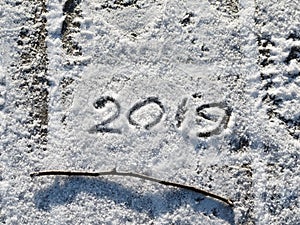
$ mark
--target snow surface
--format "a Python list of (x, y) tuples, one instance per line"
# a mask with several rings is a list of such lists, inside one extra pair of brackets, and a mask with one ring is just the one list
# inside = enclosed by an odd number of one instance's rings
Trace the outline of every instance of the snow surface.
[[(296, 1), (261, 1), (245, 0), (235, 1), (125, 0), (72, 1), (52, 0), (16, 1), (6, 0), (0, 2), (0, 136), (0, 223), (6, 224), (300, 224), (299, 196), (299, 138), (300, 100), (299, 80), (300, 32), (299, 7)], [(115, 168), (119, 171), (136, 172), (169, 181), (195, 186), (232, 199), (234, 207), (229, 207), (218, 201), (189, 191), (172, 188), (134, 178), (113, 177), (93, 178), (44, 177), (32, 179), (29, 175), (33, 171), (50, 170), (107, 171)], [(39, 111), (40, 116), (34, 117), (34, 111), (43, 106), (36, 100), (46, 86), (47, 92), (47, 101), (46, 115)], [(47, 48), (37, 50), (34, 44), (29, 45), (36, 35), (35, 30), (42, 33), (39, 42), (45, 41)], [(40, 54), (48, 59), (43, 66), (38, 66)], [(26, 50), (38, 56), (26, 61)], [(42, 141), (46, 130), (46, 143)], [(30, 30), (23, 36), (22, 30)], [(39, 78), (41, 83), (34, 83)]]

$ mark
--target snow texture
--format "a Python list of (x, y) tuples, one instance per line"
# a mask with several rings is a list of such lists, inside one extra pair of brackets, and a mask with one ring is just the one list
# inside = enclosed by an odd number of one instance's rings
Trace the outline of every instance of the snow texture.
[[(92, 1), (70, 0), (5, 0), (0, 3), (0, 224), (284, 224), (297, 225), (300, 220), (299, 195), (300, 172), (299, 153), (300, 115), (299, 111), (300, 97), (299, 77), (300, 69), (300, 9), (296, 1), (212, 0), (195, 1), (191, 0), (102, 0)], [(51, 170), (107, 171), (115, 168), (119, 171), (136, 172), (164, 180), (195, 186), (231, 199), (235, 203), (233, 208), (219, 201), (190, 191), (173, 188), (135, 178), (113, 177), (88, 178), (84, 177), (41, 177), (32, 179), (29, 174), (34, 171)]]

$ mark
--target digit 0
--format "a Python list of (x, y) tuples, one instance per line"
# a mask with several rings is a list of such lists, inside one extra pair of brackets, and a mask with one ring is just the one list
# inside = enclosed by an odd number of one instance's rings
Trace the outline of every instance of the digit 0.
[[(158, 124), (161, 120), (165, 111), (163, 104), (161, 103), (157, 97), (149, 97), (145, 100), (137, 103), (129, 110), (128, 119), (129, 123), (137, 127), (143, 127), (148, 130)], [(152, 103), (158, 105), (160, 109), (159, 115), (151, 122), (147, 123), (148, 124), (143, 125), (134, 119), (132, 118), (134, 113), (147, 105), (152, 104)]]

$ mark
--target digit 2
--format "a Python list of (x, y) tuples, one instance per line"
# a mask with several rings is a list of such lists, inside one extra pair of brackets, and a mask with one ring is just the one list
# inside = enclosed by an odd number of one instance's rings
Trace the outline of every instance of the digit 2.
[(103, 108), (110, 102), (114, 104), (116, 108), (117, 109), (115, 113), (111, 115), (111, 116), (100, 123), (94, 126), (90, 131), (90, 133), (100, 132), (101, 133), (112, 133), (121, 134), (121, 130), (120, 129), (108, 127), (107, 125), (112, 122), (118, 118), (120, 114), (121, 108), (120, 104), (112, 97), (110, 96), (102, 96), (92, 104), (97, 109), (99, 109)]

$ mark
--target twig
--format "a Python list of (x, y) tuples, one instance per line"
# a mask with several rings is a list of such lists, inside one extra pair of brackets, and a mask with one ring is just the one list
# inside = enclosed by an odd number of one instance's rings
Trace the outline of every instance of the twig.
[(217, 199), (227, 204), (232, 207), (233, 207), (233, 202), (229, 199), (201, 189), (191, 186), (162, 180), (148, 176), (136, 173), (128, 172), (119, 172), (115, 170), (117, 169), (114, 169), (110, 171), (98, 172), (92, 172), (70, 171), (63, 171), (55, 170), (43, 171), (35, 172), (30, 174), (31, 177), (42, 176), (54, 175), (63, 176), (93, 176), (91, 177), (104, 176), (110, 175), (117, 176), (125, 176), (138, 178), (154, 182), (168, 186), (171, 186), (186, 189), (208, 196), (212, 198)]

